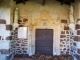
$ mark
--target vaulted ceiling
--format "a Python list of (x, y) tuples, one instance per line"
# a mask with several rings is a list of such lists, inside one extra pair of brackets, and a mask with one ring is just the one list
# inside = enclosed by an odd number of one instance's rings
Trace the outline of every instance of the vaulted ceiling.
[[(70, 4), (75, 2), (75, 0), (55, 0), (58, 1), (62, 4), (61, 5), (65, 4), (70, 5)], [(13, 0), (16, 1), (16, 4), (23, 3), (25, 4), (26, 1), (31, 1), (29, 0)], [(46, 0), (42, 0), (42, 5), (44, 6), (46, 2)]]

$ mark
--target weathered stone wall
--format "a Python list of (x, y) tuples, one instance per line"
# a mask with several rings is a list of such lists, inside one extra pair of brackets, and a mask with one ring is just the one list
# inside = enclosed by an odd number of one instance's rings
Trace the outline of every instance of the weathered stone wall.
[[(1, 54), (6, 54), (9, 56), (6, 58), (10, 58), (12, 55), (13, 53), (13, 55), (16, 54), (25, 54), (34, 55), (35, 53), (35, 29), (53, 29), (54, 31), (53, 38), (54, 36), (53, 41), (54, 41), (53, 44), (53, 55), (68, 54), (70, 54), (75, 55), (75, 54), (79, 57), (79, 55), (80, 51), (79, 53), (80, 48), (79, 48), (76, 50), (76, 48), (73, 47), (76, 47), (76, 43), (77, 43), (73, 37), (74, 35), (71, 36), (71, 34), (72, 34), (67, 26), (67, 25), (69, 22), (69, 16), (68, 18), (69, 12), (69, 6), (64, 4), (65, 5), (61, 5), (59, 2), (51, 0), (45, 2), (47, 3), (43, 6), (42, 7), (41, 0), (39, 1), (35, 1), (29, 0), (31, 1), (26, 2), (26, 4), (21, 4), (23, 3), (16, 5), (15, 4), (12, 0), (11, 0), (11, 4), (4, 3), (6, 4), (3, 5), (2, 3), (0, 7), (1, 8), (0, 11), (0, 30), (1, 28), (0, 33), (0, 41), (1, 45), (0, 46), (4, 45), (4, 46), (6, 45), (7, 47), (6, 48), (4, 47), (0, 47)], [(18, 24), (19, 22), (19, 27), (17, 28), (13, 31), (12, 30), (12, 24), (10, 23), (13, 23), (13, 14), (14, 8), (17, 8), (15, 7), (19, 8), (19, 17)], [(28, 34), (27, 32), (28, 38), (26, 39), (20, 39), (16, 36), (18, 36), (18, 28), (20, 27), (26, 27), (29, 29), (27, 30)], [(75, 19), (77, 19), (77, 15), (80, 15), (76, 13), (78, 12), (75, 12)], [(79, 36), (79, 29), (76, 29), (77, 33), (78, 32), (77, 36)], [(76, 51), (77, 53), (77, 54), (74, 52)], [(76, 7), (75, 9), (77, 9)], [(71, 53), (70, 51), (71, 49)], [(15, 54), (14, 52), (15, 50)], [(5, 32), (7, 33), (4, 33)], [(78, 49), (78, 52), (77, 51)]]
[(71, 39), (72, 43), (71, 48), (71, 53), (75, 58), (76, 56), (77, 60), (80, 60), (80, 24), (78, 23), (79, 19), (77, 19), (75, 26), (75, 29), (74, 33), (76, 34), (72, 34), (72, 38)]
[(12, 20), (11, 19), (11, 11), (10, 6), (12, 8), (10, 4), (11, 0), (6, 1), (8, 0), (3, 0), (1, 4), (0, 2), (0, 59), (3, 60), (8, 60), (12, 58), (12, 53), (14, 56), (13, 52), (11, 44), (12, 44), (11, 41), (12, 43), (12, 38), (11, 34), (12, 30), (12, 26), (11, 21), (14, 21)]
[[(35, 53), (35, 29), (53, 29), (54, 31), (53, 38), (54, 36), (53, 42), (54, 40), (53, 47), (53, 55), (60, 55), (63, 50), (65, 50), (64, 54), (69, 53), (71, 52), (69, 52), (70, 50), (70, 34), (71, 34), (68, 27), (67, 26), (67, 25), (69, 21), (69, 16), (68, 18), (69, 12), (69, 6), (64, 4), (65, 5), (61, 5), (59, 2), (51, 0), (45, 2), (47, 3), (43, 6), (42, 5), (41, 0), (39, 1), (35, 1), (29, 0), (31, 1), (26, 2), (26, 4), (22, 4), (21, 2), (21, 4), (17, 4), (16, 7), (19, 8), (19, 16), (20, 14), (19, 21), (19, 27), (28, 27), (28, 39), (18, 39), (17, 36), (17, 32), (15, 32), (15, 40), (18, 40), (14, 43), (16, 44), (15, 53), (20, 54), (25, 54), (34, 55)], [(63, 47), (61, 47), (61, 43), (62, 45), (66, 45), (67, 43), (67, 46)], [(65, 33), (63, 34), (60, 32), (64, 31)], [(62, 23), (65, 21), (67, 21), (67, 23)], [(63, 35), (66, 37), (59, 37)], [(26, 43), (24, 45), (22, 44), (26, 41)], [(61, 39), (65, 40), (62, 42)], [(65, 28), (67, 27), (68, 29)], [(24, 42), (22, 42), (23, 40)], [(26, 52), (23, 52), (24, 51)], [(54, 53), (55, 52), (57, 53)]]
[[(64, 28), (61, 32), (60, 37), (60, 51), (61, 55), (70, 54), (70, 46), (71, 40), (70, 42), (71, 35), (71, 31), (70, 31), (68, 26), (64, 26)], [(67, 21), (68, 20), (61, 20), (61, 23), (66, 25), (67, 23), (68, 25)]]
[(80, 30), (79, 32), (80, 26), (79, 28), (80, 24), (80, 21), (79, 23), (80, 19), (80, 0), (76, 0), (74, 4), (74, 16), (75, 26), (75, 30), (72, 34), (71, 39), (71, 50), (70, 54), (74, 56), (75, 60), (78, 59), (76, 60), (80, 60), (80, 56), (79, 52), (80, 46), (79, 48), (80, 44), (79, 46), (80, 42), (79, 43), (80, 37), (79, 39), (80, 35), (79, 37)]

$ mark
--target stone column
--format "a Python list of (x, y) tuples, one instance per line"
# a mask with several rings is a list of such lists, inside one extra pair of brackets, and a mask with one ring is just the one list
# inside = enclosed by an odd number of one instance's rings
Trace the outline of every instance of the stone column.
[(16, 8), (14, 12), (14, 21), (13, 25), (13, 29), (14, 31), (16, 27), (17, 28), (19, 26), (18, 22), (19, 18), (19, 11), (18, 10), (20, 9)]
[(74, 13), (73, 6), (70, 6), (69, 18), (70, 22), (68, 26), (73, 33), (74, 33), (75, 29), (75, 25), (73, 15)]

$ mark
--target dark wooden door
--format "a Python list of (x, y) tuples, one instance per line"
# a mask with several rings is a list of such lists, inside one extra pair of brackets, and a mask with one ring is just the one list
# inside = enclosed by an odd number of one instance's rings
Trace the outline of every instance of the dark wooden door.
[(53, 29), (36, 29), (36, 32), (35, 39), (36, 37), (35, 42), (35, 51), (37, 54), (37, 52), (44, 55), (53, 55)]

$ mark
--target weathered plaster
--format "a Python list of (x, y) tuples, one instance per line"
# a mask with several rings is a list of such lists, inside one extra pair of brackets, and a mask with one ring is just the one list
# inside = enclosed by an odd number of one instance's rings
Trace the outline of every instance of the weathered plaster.
[(1, 44), (0, 49), (9, 49), (10, 47), (10, 41), (4, 40), (5, 41), (0, 41), (0, 46)]
[[(28, 23), (26, 23), (26, 24), (28, 28), (28, 49), (27, 53), (30, 55), (34, 55), (35, 53), (35, 29), (53, 29), (54, 33), (52, 34), (54, 35), (53, 38), (54, 36), (53, 42), (54, 46), (53, 44), (53, 55), (60, 55), (60, 45), (59, 47), (60, 43), (60, 34), (61, 30), (65, 30), (62, 28), (64, 28), (64, 24), (61, 24), (60, 21), (64, 19), (68, 21), (69, 19), (69, 15), (68, 17), (69, 13), (69, 6), (64, 4), (65, 5), (61, 5), (59, 2), (51, 0), (45, 2), (47, 3), (43, 6), (42, 7), (41, 1), (38, 1), (38, 3), (31, 0), (31, 1), (26, 2), (26, 4), (22, 4), (21, 2), (21, 4), (17, 4), (16, 7), (19, 8), (20, 20), (24, 20), (22, 19), (27, 18), (28, 19)], [(57, 53), (54, 53), (55, 52)]]

